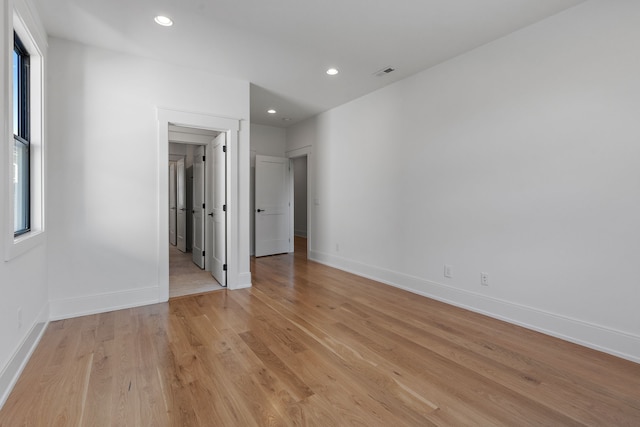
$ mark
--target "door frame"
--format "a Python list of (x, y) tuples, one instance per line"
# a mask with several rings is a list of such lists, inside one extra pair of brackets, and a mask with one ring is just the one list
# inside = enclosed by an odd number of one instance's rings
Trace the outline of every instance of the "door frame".
[[(315, 237), (315, 229), (313, 226), (315, 219), (315, 206), (319, 205), (319, 201), (315, 198), (315, 186), (313, 164), (314, 166), (312, 145), (307, 146), (287, 151), (285, 156), (291, 160), (295, 158), (303, 157), (307, 157), (307, 258), (312, 260), (312, 244)], [(292, 251), (293, 249), (293, 241), (295, 237), (294, 226), (294, 221), (292, 216), (290, 235), (291, 237)], [(291, 215), (293, 215), (293, 210), (294, 206), (293, 199), (295, 190), (291, 184), (291, 197), (292, 201), (291, 205)]]
[(251, 286), (250, 274), (240, 271), (240, 265), (239, 254), (244, 253), (248, 247), (244, 248), (240, 240), (240, 230), (239, 223), (243, 218), (239, 208), (240, 202), (240, 196), (239, 145), (240, 120), (161, 108), (157, 107), (158, 133), (158, 235), (157, 240), (158, 254), (158, 301), (169, 301), (169, 255), (168, 228), (168, 200), (169, 124), (187, 127), (212, 130), (227, 133), (226, 180), (227, 202), (227, 222), (226, 226), (227, 240), (227, 284), (229, 289), (237, 289)]

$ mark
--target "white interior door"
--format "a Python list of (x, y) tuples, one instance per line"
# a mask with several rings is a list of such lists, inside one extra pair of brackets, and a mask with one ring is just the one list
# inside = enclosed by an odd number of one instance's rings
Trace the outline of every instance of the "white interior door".
[(290, 176), (289, 159), (285, 158), (257, 155), (256, 159), (255, 180), (255, 253), (256, 257), (290, 252), (290, 243), (291, 218), (290, 211)]
[(209, 210), (208, 219), (210, 226), (212, 243), (210, 253), (209, 263), (213, 277), (223, 286), (226, 286), (226, 193), (226, 133), (221, 133), (211, 142), (209, 153), (213, 157), (208, 168), (211, 179), (210, 191), (211, 209)]
[(170, 244), (175, 246), (177, 242), (176, 229), (176, 223), (177, 217), (176, 212), (177, 208), (176, 203), (176, 166), (175, 162), (170, 162), (169, 167), (169, 238)]
[(187, 226), (186, 221), (186, 178), (185, 162), (184, 158), (176, 161), (176, 203), (177, 209), (176, 232), (177, 247), (181, 252), (186, 252), (186, 246), (187, 242), (186, 235), (186, 230)]
[(195, 264), (204, 270), (205, 264), (205, 146), (199, 146), (195, 148), (193, 163), (192, 212), (193, 228), (192, 259)]

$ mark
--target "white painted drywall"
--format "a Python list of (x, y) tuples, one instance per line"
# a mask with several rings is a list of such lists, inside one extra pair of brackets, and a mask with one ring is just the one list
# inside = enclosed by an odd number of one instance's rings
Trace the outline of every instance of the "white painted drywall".
[[(315, 193), (313, 239), (310, 258), (498, 317), (640, 362), (640, 261), (640, 56), (637, 49), (640, 38), (640, 2), (592, 0), (414, 76), (322, 114), (288, 130), (288, 150), (313, 145)], [(453, 265), (453, 279), (443, 278), (444, 264)], [(480, 272), (489, 272), (490, 286), (480, 286)]]
[(285, 157), (286, 141), (286, 130), (282, 128), (255, 124), (251, 124), (251, 158), (250, 197), (250, 230), (251, 242), (250, 244), (252, 256), (255, 252), (255, 233), (254, 229), (255, 223), (255, 161), (256, 155), (263, 155), (281, 157)]
[(294, 175), (294, 233), (296, 236), (307, 237), (307, 156), (292, 159)]
[[(45, 237), (42, 243), (22, 254), (5, 261), (4, 256), (0, 263), (0, 408), (3, 403), (35, 343), (44, 325), (48, 319), (48, 295), (46, 271), (47, 242)], [(13, 4), (20, 8), (21, 13), (29, 12), (29, 16), (24, 16), (30, 31), (44, 34), (37, 12), (31, 7), (30, 2), (0, 0), (0, 83), (0, 129), (4, 130), (1, 140), (0, 159), (0, 198), (2, 205), (0, 212), (0, 249), (13, 239), (12, 234), (5, 233), (5, 225), (10, 219), (6, 207), (9, 194), (6, 182), (12, 178), (11, 158), (7, 157), (9, 151), (6, 144), (13, 144), (12, 128), (10, 117), (10, 98), (6, 71), (10, 69), (11, 50), (13, 46)], [(47, 53), (45, 45), (41, 45), (43, 55), (46, 62)], [(21, 327), (18, 323), (18, 309), (21, 309)]]
[[(52, 317), (58, 318), (157, 301), (159, 279), (158, 232), (158, 144), (156, 107), (242, 119), (239, 135), (239, 179), (238, 210), (249, 210), (249, 128), (242, 123), (249, 118), (249, 82), (222, 78), (208, 73), (87, 46), (51, 37), (50, 44), (49, 89), (50, 199), (54, 200), (49, 215), (50, 228), (48, 271), (51, 296)], [(249, 278), (249, 244), (248, 215), (239, 214), (240, 243), (238, 247), (239, 273)]]
[(280, 157), (284, 157), (286, 146), (286, 130), (283, 128), (255, 124), (251, 124), (251, 153), (252, 167), (255, 166), (255, 155), (264, 155)]

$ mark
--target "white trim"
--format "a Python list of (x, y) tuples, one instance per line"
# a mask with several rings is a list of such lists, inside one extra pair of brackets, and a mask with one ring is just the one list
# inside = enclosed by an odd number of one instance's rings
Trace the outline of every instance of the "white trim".
[(294, 193), (294, 182), (295, 178), (294, 176), (293, 159), (288, 158), (288, 177), (287, 181), (289, 189), (288, 193), (289, 213), (289, 237), (288, 235), (289, 244), (288, 253), (294, 253), (294, 248), (295, 238), (294, 240), (295, 232), (294, 228), (295, 222), (295, 214), (294, 210), (295, 206)]
[(311, 144), (306, 146), (286, 151), (286, 154), (287, 158), (291, 158), (302, 157), (308, 155), (312, 152), (312, 148)]
[(373, 266), (319, 251), (311, 251), (308, 259), (336, 268), (423, 296), (463, 308), (584, 346), (635, 362), (640, 364), (640, 336), (546, 311), (468, 291), (386, 269)]
[(239, 146), (240, 119), (227, 118), (206, 114), (181, 111), (157, 107), (158, 133), (158, 185), (157, 189), (158, 199), (158, 234), (157, 238), (158, 258), (158, 301), (167, 301), (169, 297), (169, 269), (168, 208), (168, 146), (169, 142), (168, 135), (169, 124), (187, 127), (213, 130), (227, 133), (227, 231), (227, 289), (237, 289), (245, 284), (240, 281), (239, 256), (240, 252), (239, 227), (241, 213), (239, 209), (239, 184), (240, 174), (238, 158)]
[(251, 277), (251, 273), (240, 273), (238, 279), (238, 283), (236, 287), (233, 289), (241, 289), (248, 288), (252, 286)]
[(5, 83), (6, 99), (5, 106), (7, 113), (7, 125), (5, 130), (7, 138), (6, 153), (6, 170), (5, 214), (6, 222), (4, 226), (5, 240), (4, 260), (8, 261), (27, 252), (45, 242), (45, 201), (46, 189), (45, 171), (46, 166), (45, 137), (45, 83), (46, 79), (45, 66), (47, 44), (45, 34), (35, 9), (28, 0), (15, 1), (13, 12), (6, 15), (7, 29), (6, 35), (7, 39), (6, 48), (10, 53), (13, 48), (13, 31), (17, 32), (30, 55), (31, 126), (30, 155), (31, 231), (14, 239), (13, 196), (12, 180), (13, 134), (10, 124), (13, 120), (13, 112), (11, 104), (12, 82), (12, 74), (8, 73)]
[(26, 335), (12, 356), (2, 372), (0, 372), (0, 410), (5, 403), (23, 371), (45, 332), (49, 323), (49, 320), (42, 320), (48, 318), (48, 306), (46, 303), (37, 318), (37, 321)]
[(37, 49), (42, 56), (48, 47), (47, 36), (44, 27), (37, 11), (37, 7), (34, 6), (31, 0), (16, 0), (14, 3), (14, 8), (21, 20), (28, 29), (31, 37), (37, 45)]
[(148, 287), (123, 291), (113, 292), (84, 296), (60, 299), (50, 301), (50, 320), (56, 320), (67, 319), (77, 317), (107, 312), (158, 303), (158, 286)]
[[(34, 248), (43, 244), (46, 240), (46, 235), (44, 231), (32, 230), (14, 239), (13, 234), (13, 216), (11, 213), (10, 218), (10, 225), (8, 228), (7, 237), (5, 247), (5, 262), (9, 261), (29, 251)], [(12, 210), (12, 204), (7, 208)]]

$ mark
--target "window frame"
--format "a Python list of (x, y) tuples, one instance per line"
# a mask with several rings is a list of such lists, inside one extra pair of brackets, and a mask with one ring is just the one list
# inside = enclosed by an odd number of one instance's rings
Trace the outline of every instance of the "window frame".
[[(4, 167), (5, 173), (0, 185), (4, 185), (4, 191), (0, 193), (3, 197), (3, 204), (5, 209), (4, 224), (1, 223), (4, 243), (4, 261), (8, 262), (37, 247), (46, 243), (45, 222), (46, 159), (45, 128), (45, 70), (47, 43), (47, 37), (40, 19), (28, 0), (14, 0), (12, 14), (10, 8), (4, 16), (1, 54), (0, 63), (3, 69), (3, 87), (5, 106), (5, 132), (3, 140), (4, 146)], [(29, 159), (30, 167), (29, 176), (30, 230), (18, 235), (14, 234), (14, 192), (13, 169), (15, 141), (13, 133), (13, 75), (12, 71), (13, 57), (13, 37), (14, 30), (29, 55), (29, 115), (30, 119), (29, 130)]]
[[(19, 210), (22, 217), (19, 222), (25, 226), (16, 230), (15, 223), (16, 206), (14, 205), (14, 237), (20, 236), (31, 231), (31, 181), (30, 177), (31, 173), (30, 136), (31, 119), (30, 108), (30, 54), (22, 42), (18, 34), (14, 30), (13, 35), (14, 42), (13, 45), (13, 53), (17, 54), (17, 85), (15, 83), (13, 71), (12, 74), (12, 92), (16, 86), (18, 90), (17, 105), (17, 135), (14, 131), (14, 151), (19, 143), (23, 146), (27, 158), (20, 177), (21, 189), (24, 193), (20, 199), (22, 200), (22, 205)], [(14, 92), (12, 99), (16, 96)], [(14, 194), (14, 203), (16, 199)], [(12, 107), (12, 115), (14, 110)]]

